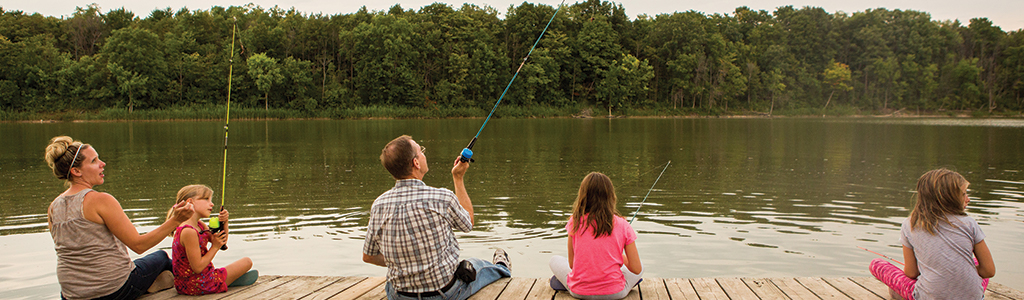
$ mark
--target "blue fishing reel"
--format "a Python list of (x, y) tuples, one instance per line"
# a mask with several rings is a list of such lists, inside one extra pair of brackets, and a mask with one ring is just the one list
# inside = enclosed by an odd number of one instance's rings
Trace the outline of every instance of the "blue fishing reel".
[(473, 152), (472, 150), (468, 148), (464, 148), (461, 153), (459, 159), (463, 162), (475, 162), (475, 160), (471, 157), (473, 156)]
[(466, 148), (463, 149), (459, 156), (459, 160), (462, 162), (474, 162), (476, 161), (472, 158), (473, 156), (473, 151), (471, 150), (475, 143), (477, 139), (478, 138), (474, 137)]

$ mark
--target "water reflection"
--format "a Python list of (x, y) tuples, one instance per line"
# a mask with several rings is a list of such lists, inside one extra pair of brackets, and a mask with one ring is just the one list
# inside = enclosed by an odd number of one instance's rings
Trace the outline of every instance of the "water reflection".
[[(570, 119), (514, 120), (496, 119), (476, 146), (477, 160), (467, 175), (467, 188), (474, 201), (477, 223), (472, 233), (458, 235), (465, 256), (488, 257), (495, 247), (506, 248), (516, 261), (516, 276), (548, 277), (547, 258), (565, 252), (565, 225), (581, 178), (590, 171), (601, 171), (615, 180), (621, 213), (629, 218), (639, 208), (634, 226), (640, 234), (638, 246), (652, 277), (751, 276), (868, 276), (865, 265), (873, 256), (854, 247), (859, 245), (897, 257), (899, 223), (908, 215), (915, 179), (927, 169), (950, 166), (972, 181), (969, 213), (977, 219), (988, 236), (1001, 274), (994, 280), (1024, 290), (1024, 264), (1016, 260), (1024, 246), (1024, 179), (1018, 170), (1024, 169), (1024, 120), (898, 119), (732, 119)], [(432, 170), (424, 181), (434, 186), (451, 187), (447, 166), (479, 125), (480, 120), (367, 120), (359, 121), (233, 121), (225, 204), (232, 213), (232, 250), (217, 256), (220, 262), (250, 255), (265, 274), (340, 275), (382, 275), (384, 270), (363, 264), (359, 259), (370, 202), (395, 183), (377, 161), (380, 147), (396, 136), (409, 133), (427, 148)], [(36, 249), (53, 249), (46, 233), (46, 206), (63, 189), (40, 159), (46, 140), (64, 133), (94, 145), (107, 163), (107, 183), (97, 188), (117, 196), (132, 222), (144, 229), (161, 224), (179, 187), (197, 182), (212, 186), (219, 198), (222, 146), (221, 122), (146, 122), (136, 123), (0, 124), (0, 154), (0, 196), (0, 242), (31, 238)], [(35, 273), (0, 278), (0, 290), (14, 290), (15, 285), (56, 285), (52, 267), (41, 267)], [(0, 271), (25, 272), (24, 265), (53, 263), (54, 257), (43, 256), (0, 265)], [(667, 161), (673, 162), (641, 207), (640, 203)], [(20, 278), (36, 278), (43, 281), (30, 283)]]

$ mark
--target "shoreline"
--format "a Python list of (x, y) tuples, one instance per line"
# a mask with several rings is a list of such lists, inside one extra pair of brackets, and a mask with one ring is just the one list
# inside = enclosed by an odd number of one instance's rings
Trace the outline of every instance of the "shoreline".
[[(737, 114), (715, 115), (688, 114), (680, 115), (603, 115), (599, 116), (583, 115), (559, 116), (517, 116), (495, 117), (505, 119), (649, 119), (772, 119), (776, 118), (783, 119), (791, 118), (798, 119), (808, 119), (871, 118), (950, 118), (1003, 119), (1024, 118), (1024, 112), (1016, 112), (1016, 114), (989, 114), (981, 116), (974, 115), (970, 112), (931, 112), (918, 114), (910, 113), (895, 112), (886, 114), (821, 115), (787, 114), (770, 115), (766, 114)], [(225, 120), (221, 118), (192, 118), (138, 119), (82, 119), (62, 120), (58, 118), (50, 118), (46, 119), (20, 120), (0, 120), (0, 123), (37, 123), (41, 124), (56, 123), (85, 123), (128, 122), (189, 122), (216, 121)], [(482, 119), (486, 117), (476, 116), (432, 117), (393, 117), (374, 116), (368, 117), (333, 118), (325, 117), (296, 117), (274, 118), (232, 118), (233, 121), (266, 121), (270, 120), (281, 121), (310, 120), (404, 120), (427, 119)], [(91, 114), (95, 116), (100, 114)]]

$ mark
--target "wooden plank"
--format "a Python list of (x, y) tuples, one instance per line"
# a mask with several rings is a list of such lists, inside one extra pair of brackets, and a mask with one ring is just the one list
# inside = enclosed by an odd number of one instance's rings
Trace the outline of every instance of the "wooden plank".
[(852, 299), (827, 283), (822, 278), (814, 277), (799, 277), (801, 278), (796, 278), (798, 282), (805, 286), (810, 291), (820, 298), (825, 300), (838, 299)]
[(1022, 298), (1010, 298), (997, 293), (991, 292), (993, 291), (986, 290), (985, 295), (985, 299), (988, 300), (1018, 300)]
[(260, 298), (258, 295), (265, 293), (279, 286), (298, 278), (297, 276), (282, 276), (273, 280), (267, 281), (261, 284), (254, 284), (247, 289), (240, 290), (236, 293), (231, 294), (219, 299), (232, 300), (246, 300)]
[(630, 289), (627, 295), (621, 300), (641, 300), (640, 290), (636, 287), (634, 285), (634, 287)]
[[(386, 293), (386, 278), (385, 281), (356, 298), (353, 300), (381, 300), (387, 298)], [(350, 297), (345, 299), (351, 299)]]
[(467, 300), (492, 300), (497, 298), (507, 286), (511, 279), (510, 277), (505, 277), (497, 280), (489, 284), (481, 289), (476, 293), (470, 296)]
[(170, 299), (178, 295), (176, 289), (172, 287), (172, 288), (150, 294), (145, 294), (137, 299), (142, 300), (163, 300)]
[[(670, 279), (648, 278), (641, 282), (638, 288), (632, 289), (625, 299), (670, 300), (701, 299), (820, 299), (889, 299), (889, 288), (873, 277), (856, 277), (822, 278), (809, 277), (805, 278), (700, 278), (693, 279), (677, 278)], [(284, 276), (263, 275), (253, 285), (229, 288), (229, 292), (211, 295), (197, 296), (178, 295), (173, 288), (156, 293), (143, 295), (142, 300), (184, 299), (188, 300), (231, 299), (248, 300), (258, 298), (319, 300), (328, 299), (365, 300), (380, 300), (386, 298), (384, 290), (385, 281), (384, 277)], [(471, 298), (475, 300), (497, 299), (502, 300), (566, 300), (575, 299), (566, 292), (556, 292), (549, 287), (549, 278), (504, 278), (483, 289)], [(999, 300), (1024, 299), (1024, 293), (997, 283), (992, 282), (986, 291), (986, 299)]]
[(1024, 292), (1019, 291), (1008, 287), (1004, 285), (990, 281), (988, 286), (986, 295), (990, 292), (1004, 296), (1013, 299), (1024, 299)]
[(308, 294), (301, 299), (306, 300), (320, 300), (327, 299), (339, 293), (364, 280), (368, 278), (364, 277), (344, 277), (344, 278), (322, 288)]
[(387, 280), (383, 277), (369, 277), (333, 296), (326, 298), (329, 299), (335, 299), (350, 300), (359, 297), (377, 287), (383, 285)]
[(876, 295), (884, 299), (889, 299), (889, 288), (885, 284), (873, 277), (849, 277), (848, 279), (870, 291)]
[(674, 300), (700, 300), (700, 298), (693, 287), (691, 283), (688, 279), (672, 278), (674, 279), (666, 279), (665, 281), (666, 287), (670, 296)]
[(780, 290), (790, 298), (795, 300), (816, 299), (821, 299), (793, 278), (772, 278), (771, 282), (777, 286)]
[(529, 292), (526, 296), (525, 300), (553, 300), (556, 291), (551, 288), (549, 283), (549, 279), (545, 278), (539, 278), (534, 280), (535, 281)]
[(759, 300), (758, 296), (741, 280), (738, 278), (717, 278), (716, 280), (721, 288), (722, 288), (730, 299), (735, 300)]
[(660, 278), (644, 278), (639, 285), (640, 289), (640, 293), (643, 299), (648, 300), (671, 300), (669, 293), (664, 280)]
[(290, 300), (299, 299), (313, 292), (342, 279), (342, 277), (329, 276), (303, 276), (278, 286), (273, 289), (260, 294), (259, 297), (266, 299), (281, 299)]
[(875, 294), (847, 278), (821, 278), (827, 283), (835, 288), (847, 296), (853, 299), (871, 299), (878, 300), (883, 298)]
[(764, 278), (743, 278), (742, 281), (761, 299), (791, 299), (784, 293), (768, 279)]
[(260, 286), (268, 284), (274, 284), (274, 285), (282, 283), (277, 281), (281, 279), (281, 276), (268, 275), (270, 276), (260, 276), (254, 284), (246, 286), (233, 287), (229, 287), (227, 292), (223, 293), (198, 296), (179, 295), (170, 299), (194, 299), (199, 300), (222, 299), (250, 289), (257, 288)]
[(715, 300), (729, 300), (728, 296), (723, 289), (722, 289), (714, 278), (695, 278), (690, 280), (693, 287), (702, 300), (706, 299)]
[(541, 281), (536, 278), (532, 278), (512, 277), (503, 292), (496, 298), (500, 300), (522, 300), (526, 299), (535, 283)]
[(573, 297), (566, 291), (557, 291), (552, 299), (555, 300), (572, 300), (577, 299)]

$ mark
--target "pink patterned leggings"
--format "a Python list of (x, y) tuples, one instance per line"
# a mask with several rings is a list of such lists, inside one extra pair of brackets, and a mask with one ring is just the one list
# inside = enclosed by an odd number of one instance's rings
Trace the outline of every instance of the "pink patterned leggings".
[[(907, 277), (902, 269), (891, 264), (880, 258), (876, 258), (871, 261), (869, 268), (872, 275), (896, 292), (906, 300), (913, 300), (913, 293), (915, 284), (917, 280)], [(982, 280), (982, 287), (986, 289), (989, 282), (988, 277)], [(974, 261), (977, 265), (977, 260)]]

